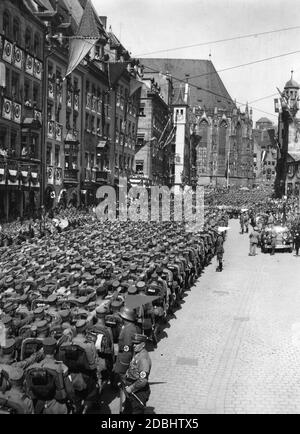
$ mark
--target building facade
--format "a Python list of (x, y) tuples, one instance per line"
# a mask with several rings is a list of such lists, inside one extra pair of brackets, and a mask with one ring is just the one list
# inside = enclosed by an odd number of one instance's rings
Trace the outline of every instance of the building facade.
[(39, 208), (41, 200), (40, 191), (40, 186), (42, 170), (42, 130), (43, 108), (43, 53), (44, 28), (40, 21), (32, 14), (26, 1), (22, 2), (3, 0), (0, 5), (0, 102), (1, 106), (0, 111), (0, 219), (8, 220), (13, 218), (26, 216)]
[(292, 73), (292, 77), (285, 85), (284, 89), (281, 95), (281, 107), (275, 110), (279, 112), (278, 121), (278, 151), (277, 174), (275, 184), (276, 193), (278, 197), (288, 194), (288, 195), (299, 194), (299, 185), (300, 175), (298, 170), (300, 158), (300, 119), (297, 117), (299, 108), (299, 92), (300, 86), (293, 78), (293, 71)]
[(193, 177), (199, 179), (199, 182), (204, 185), (225, 186), (235, 185), (240, 186), (251, 186), (253, 179), (253, 150), (252, 127), (252, 118), (251, 111), (246, 110), (243, 114), (239, 109), (235, 108), (231, 111), (225, 111), (216, 107), (212, 110), (206, 110), (196, 107), (192, 109), (191, 120), (191, 128), (192, 132), (191, 141), (191, 160), (190, 164), (193, 173)]
[[(172, 183), (173, 167), (174, 162), (171, 158), (172, 154), (173, 138), (174, 132), (171, 108), (169, 104), (172, 87), (171, 79), (167, 76), (164, 76), (164, 84), (161, 79), (161, 86), (156, 82), (154, 77), (149, 74), (145, 74), (143, 80), (139, 109), (138, 135), (137, 139), (135, 159), (135, 175), (131, 180), (132, 185), (142, 183), (148, 185), (168, 185)], [(162, 88), (166, 92), (163, 95)]]
[(185, 168), (185, 182), (191, 182), (196, 183), (198, 179), (201, 184), (208, 185), (223, 186), (227, 184), (242, 186), (251, 186), (253, 181), (253, 149), (252, 126), (252, 113), (247, 107), (243, 113), (236, 105), (228, 93), (222, 81), (210, 60), (185, 59), (170, 59), (146, 58), (141, 60), (145, 68), (160, 74), (170, 75), (174, 81), (188, 82), (189, 86), (187, 122), (190, 129), (188, 148), (189, 160)]
[(277, 143), (276, 145), (277, 130), (269, 119), (265, 118), (261, 118), (256, 123), (256, 127), (253, 131), (254, 151), (253, 149), (254, 171), (254, 185), (260, 186), (273, 187), (276, 179), (277, 155)]

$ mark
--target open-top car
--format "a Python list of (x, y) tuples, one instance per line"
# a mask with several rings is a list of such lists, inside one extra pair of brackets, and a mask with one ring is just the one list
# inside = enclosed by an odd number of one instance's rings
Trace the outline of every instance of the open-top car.
[(291, 253), (293, 250), (293, 237), (291, 232), (289, 228), (286, 226), (277, 225), (273, 227), (266, 227), (263, 231), (261, 235), (261, 248), (263, 253), (265, 253), (272, 250), (272, 238), (275, 237), (275, 250), (287, 251)]

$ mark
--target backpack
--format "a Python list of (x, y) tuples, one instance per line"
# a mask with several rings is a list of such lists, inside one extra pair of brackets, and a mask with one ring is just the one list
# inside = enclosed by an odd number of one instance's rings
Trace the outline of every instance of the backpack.
[(30, 369), (29, 368), (26, 374), (26, 381), (27, 389), (31, 397), (38, 400), (45, 401), (49, 401), (55, 399), (60, 401), (64, 401), (67, 396), (64, 385), (63, 373), (51, 367), (45, 366), (37, 366)]
[(5, 414), (25, 414), (26, 410), (23, 402), (20, 398), (16, 396), (15, 398), (10, 394), (4, 393), (0, 393), (0, 415)]
[(112, 354), (112, 342), (108, 331), (106, 332), (96, 327), (89, 330), (89, 333), (87, 337), (88, 338), (90, 337), (91, 340), (94, 344), (99, 355), (105, 355)]
[(59, 360), (63, 361), (63, 362), (69, 369), (69, 373), (78, 373), (82, 372), (91, 371), (91, 368), (87, 357), (86, 350), (79, 345), (74, 343), (69, 344), (65, 344), (61, 345), (59, 352)]

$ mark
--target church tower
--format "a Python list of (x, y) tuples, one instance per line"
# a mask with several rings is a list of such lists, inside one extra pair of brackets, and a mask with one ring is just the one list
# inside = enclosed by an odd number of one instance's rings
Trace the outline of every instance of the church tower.
[(186, 140), (188, 128), (188, 102), (189, 86), (187, 82), (185, 85), (181, 85), (179, 88), (175, 90), (175, 95), (173, 104), (174, 116), (173, 122), (176, 128), (175, 145), (175, 186), (181, 185), (187, 173), (185, 166), (185, 155), (187, 151), (186, 146)]

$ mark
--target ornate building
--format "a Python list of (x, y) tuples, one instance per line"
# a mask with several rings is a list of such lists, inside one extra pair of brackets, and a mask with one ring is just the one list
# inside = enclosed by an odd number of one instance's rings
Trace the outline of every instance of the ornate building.
[(244, 113), (237, 108), (210, 60), (178, 59), (142, 59), (145, 70), (149, 69), (158, 73), (170, 75), (175, 80), (189, 83), (189, 108), (186, 119), (190, 130), (188, 148), (189, 160), (184, 170), (185, 182), (195, 182), (199, 179), (200, 183), (218, 185), (234, 184), (243, 186), (252, 184), (253, 176), (253, 151), (252, 128), (252, 113), (247, 106)]
[(43, 84), (43, 48), (44, 30), (42, 24), (31, 12), (27, 1), (13, 1), (3, 0), (0, 4), (0, 132), (0, 219), (9, 219), (24, 215), (40, 206), (40, 191), (42, 150)]
[(173, 175), (173, 167), (174, 161), (170, 159), (172, 152), (174, 133), (172, 118), (172, 114), (168, 103), (172, 92), (172, 84), (171, 79), (167, 76), (161, 77), (160, 82), (160, 86), (156, 81), (157, 77), (150, 74), (145, 73), (143, 80), (139, 109), (138, 137), (137, 139), (135, 161), (135, 174), (131, 179), (131, 184), (143, 183), (147, 185), (168, 185), (172, 183)]
[(256, 127), (253, 131), (254, 151), (253, 149), (254, 167), (254, 184), (258, 186), (263, 185), (273, 187), (276, 177), (277, 155), (277, 144), (276, 142), (277, 130), (269, 119), (265, 118), (261, 118), (256, 123)]
[(200, 108), (193, 108), (191, 118), (191, 157), (190, 164), (192, 177), (199, 179), (202, 184), (206, 185), (211, 184), (217, 186), (233, 185), (244, 186), (252, 185), (253, 171), (252, 115), (247, 108), (244, 114), (239, 109), (235, 108), (231, 111), (225, 111), (216, 107), (214, 110), (204, 110)]
[(275, 107), (277, 112), (279, 112), (278, 123), (278, 144), (279, 146), (276, 183), (275, 184), (277, 197), (280, 197), (285, 194), (299, 194), (300, 178), (300, 119), (296, 117), (299, 109), (299, 92), (300, 86), (293, 78), (293, 71), (291, 78), (285, 85), (284, 90), (281, 95), (281, 109)]

